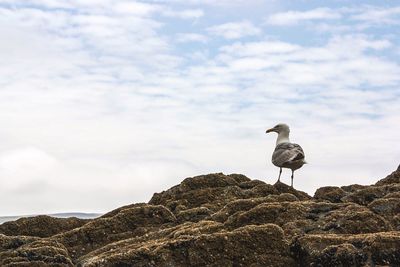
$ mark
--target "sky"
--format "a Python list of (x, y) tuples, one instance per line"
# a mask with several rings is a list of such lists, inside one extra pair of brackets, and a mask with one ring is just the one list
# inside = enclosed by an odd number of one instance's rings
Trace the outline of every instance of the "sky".
[[(265, 130), (281, 122), (291, 127), (291, 141), (303, 146), (308, 164), (295, 172), (294, 187), (312, 194), (318, 187), (330, 185), (367, 184), (374, 183), (396, 169), (400, 161), (400, 5), (398, 1), (226, 0), (157, 0), (141, 1), (119, 0), (0, 0), (0, 203), (0, 215), (13, 215), (64, 212), (104, 212), (133, 202), (147, 202), (154, 192), (159, 192), (179, 183), (187, 177), (216, 172), (244, 174), (251, 178), (274, 184), (280, 170), (270, 162), (277, 134), (265, 134)], [(290, 170), (284, 170), (281, 180), (290, 184)]]

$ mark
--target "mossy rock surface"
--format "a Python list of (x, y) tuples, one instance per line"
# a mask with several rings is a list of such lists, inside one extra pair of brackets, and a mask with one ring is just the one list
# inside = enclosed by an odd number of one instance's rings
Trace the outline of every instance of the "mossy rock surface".
[(84, 220), (74, 218), (60, 219), (44, 216), (25, 218), (0, 225), (0, 266), (253, 266), (400, 266), (400, 169), (373, 185), (345, 185), (341, 187), (324, 187), (317, 190), (313, 197), (279, 182), (273, 185), (238, 174), (226, 175), (219, 173), (187, 178), (180, 184), (160, 193), (155, 193), (148, 203), (129, 204), (111, 211), (96, 219)]

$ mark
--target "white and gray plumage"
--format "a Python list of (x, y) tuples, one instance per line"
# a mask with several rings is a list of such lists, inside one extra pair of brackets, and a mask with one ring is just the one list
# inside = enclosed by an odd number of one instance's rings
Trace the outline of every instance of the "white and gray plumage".
[(279, 124), (274, 127), (266, 131), (266, 133), (273, 132), (278, 133), (275, 149), (272, 156), (272, 162), (275, 166), (280, 167), (278, 182), (280, 182), (280, 177), (282, 172), (282, 168), (287, 168), (292, 170), (291, 181), (291, 185), (293, 188), (293, 181), (294, 171), (300, 168), (305, 164), (306, 164), (304, 150), (297, 144), (291, 143), (289, 139), (289, 134), (290, 130), (288, 125), (284, 124)]

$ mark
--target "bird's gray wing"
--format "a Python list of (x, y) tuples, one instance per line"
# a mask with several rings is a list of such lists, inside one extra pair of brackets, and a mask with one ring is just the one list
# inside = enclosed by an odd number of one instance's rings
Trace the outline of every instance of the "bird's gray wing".
[(282, 143), (277, 145), (272, 156), (272, 161), (274, 165), (278, 166), (282, 166), (288, 163), (295, 161), (304, 159), (305, 157), (303, 149), (297, 144), (289, 143)]

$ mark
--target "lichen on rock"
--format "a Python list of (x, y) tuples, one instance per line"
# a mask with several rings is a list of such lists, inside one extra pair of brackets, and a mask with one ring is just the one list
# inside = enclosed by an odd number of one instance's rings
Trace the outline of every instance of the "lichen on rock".
[(92, 220), (68, 219), (59, 219), (43, 216), (22, 219), (0, 225), (0, 266), (253, 266), (400, 266), (400, 171), (398, 170), (373, 185), (351, 185), (339, 187), (322, 187), (315, 192), (314, 197), (279, 182), (273, 185), (238, 174), (226, 175), (219, 173), (186, 178), (180, 184), (160, 193), (155, 193), (148, 203), (131, 204), (118, 208)]

